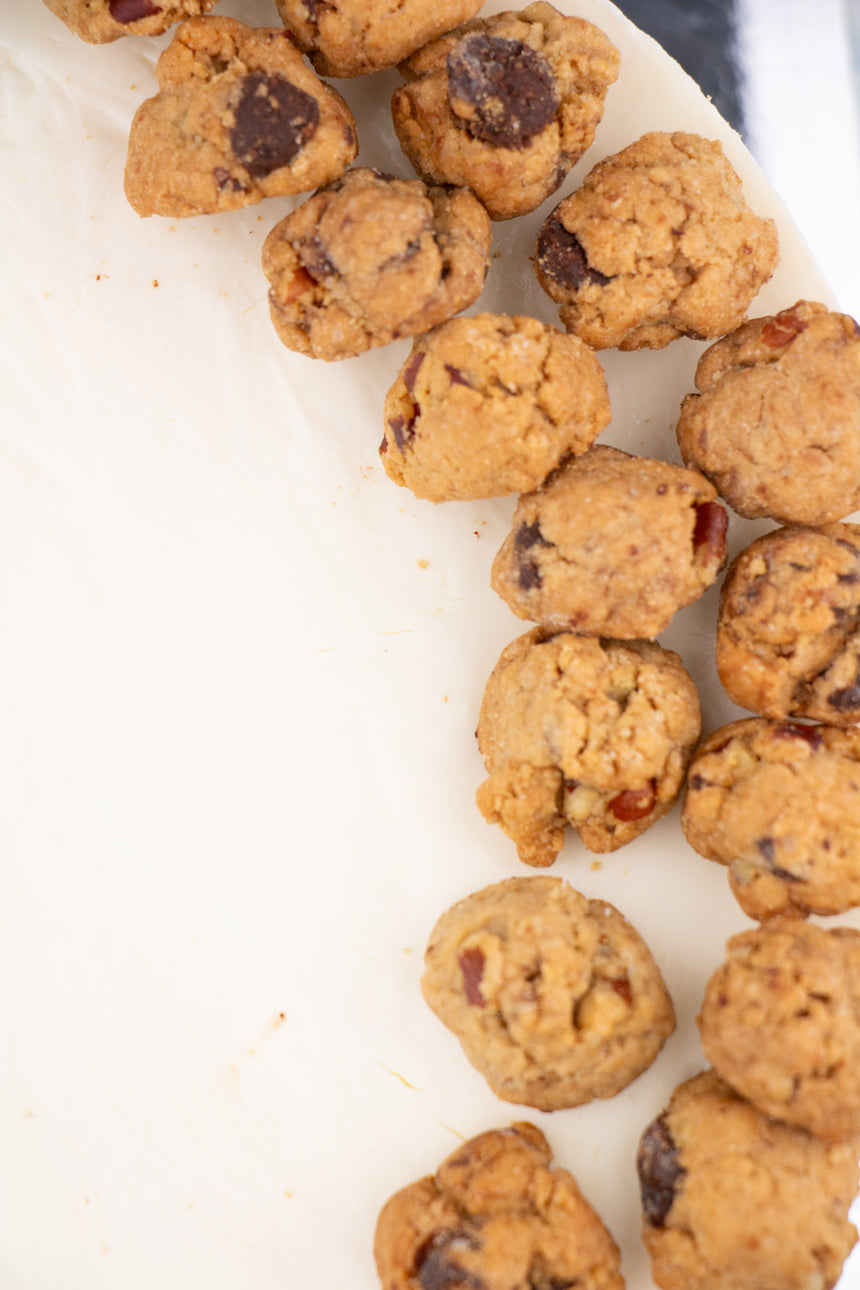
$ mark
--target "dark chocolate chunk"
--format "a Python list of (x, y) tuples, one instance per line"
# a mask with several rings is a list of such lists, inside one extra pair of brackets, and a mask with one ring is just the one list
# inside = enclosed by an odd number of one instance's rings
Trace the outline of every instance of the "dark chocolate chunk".
[(775, 843), (773, 837), (762, 837), (756, 841), (756, 846), (763, 858), (769, 865), (773, 862), (775, 855)]
[(828, 705), (838, 712), (851, 712), (860, 708), (860, 673), (858, 673), (853, 684), (835, 691), (828, 696)]
[(467, 1232), (456, 1230), (444, 1230), (437, 1233), (424, 1245), (419, 1253), (417, 1263), (418, 1280), (423, 1290), (483, 1290), (484, 1284), (481, 1279), (469, 1272), (456, 1262), (457, 1249), (476, 1249), (476, 1242)]
[(245, 191), (244, 185), (224, 167), (216, 167), (213, 172), (213, 176), (219, 189), (223, 191), (228, 189), (233, 192), (240, 191)]
[(637, 1166), (644, 1219), (652, 1226), (662, 1228), (674, 1201), (677, 1185), (686, 1172), (680, 1163), (677, 1147), (672, 1137), (665, 1114), (659, 1117), (647, 1128), (640, 1141), (637, 1157)]
[(514, 552), (518, 570), (519, 585), (524, 591), (540, 586), (542, 580), (537, 560), (532, 550), (535, 546), (553, 546), (542, 535), (538, 521), (528, 524), (520, 524), (514, 535)]
[(235, 120), (231, 137), (231, 145), (235, 155), (253, 177), (262, 177), (289, 163), (313, 135), (319, 122), (319, 105), (315, 99), (281, 76), (254, 72), (243, 78), (240, 98), (235, 107)]
[(445, 369), (448, 374), (452, 384), (460, 384), (471, 388), (470, 383), (459, 369), (450, 364), (445, 364)]
[(455, 45), (447, 59), (448, 99), (456, 124), (475, 138), (501, 147), (522, 149), (555, 118), (559, 102), (552, 70), (545, 58), (521, 42), (507, 38), (474, 34), (466, 37)]
[(458, 963), (460, 967), (467, 1002), (472, 1006), (485, 1007), (486, 1003), (480, 988), (485, 964), (485, 955), (479, 947), (472, 947), (461, 951), (458, 955)]
[(583, 247), (575, 236), (567, 230), (557, 215), (551, 214), (544, 223), (539, 234), (537, 249), (537, 262), (542, 273), (563, 287), (575, 291), (587, 284), (606, 285), (611, 279), (591, 267), (588, 263)]
[(411, 394), (414, 389), (414, 385), (419, 371), (426, 354), (422, 351), (418, 351), (410, 356), (403, 368), (403, 378), (407, 391)]
[(406, 421), (404, 417), (397, 416), (389, 419), (388, 424), (393, 434), (397, 447), (402, 451), (411, 442), (414, 437), (413, 421)]
[(119, 23), (128, 24), (162, 12), (162, 8), (151, 0), (110, 0), (109, 11), (112, 18)]

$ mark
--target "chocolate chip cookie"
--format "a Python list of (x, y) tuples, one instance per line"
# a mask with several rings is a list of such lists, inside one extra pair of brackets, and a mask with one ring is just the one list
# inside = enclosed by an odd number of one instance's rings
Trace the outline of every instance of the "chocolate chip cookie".
[(835, 523), (817, 529), (785, 527), (761, 536), (737, 556), (728, 572), (722, 588), (716, 647), (717, 668), (724, 688), (735, 703), (772, 719), (798, 715), (837, 725), (852, 725), (860, 721), (860, 525)]
[(111, 42), (127, 34), (150, 36), (162, 34), (171, 26), (185, 19), (207, 13), (217, 0), (43, 0), (49, 10), (64, 22), (72, 32), (88, 43), (98, 44)]
[(472, 20), (420, 50), (399, 68), (407, 81), (392, 97), (392, 119), (401, 146), (416, 171), (428, 182), (467, 186), (478, 196), (494, 220), (507, 220), (532, 210), (553, 193), (592, 142), (609, 86), (618, 78), (619, 52), (599, 29), (583, 19), (563, 15), (547, 3), (533, 3), (524, 9)]
[(832, 1290), (858, 1235), (847, 1214), (857, 1191), (859, 1141), (827, 1144), (804, 1131), (765, 1116), (737, 1094), (710, 1069), (683, 1083), (675, 1090), (665, 1111), (643, 1132), (637, 1159), (644, 1219), (643, 1240), (651, 1260), (653, 1280), (665, 1290)]
[(676, 431), (683, 458), (706, 474), (733, 508), (746, 517), (769, 517), (787, 524), (820, 525), (843, 518), (860, 506), (860, 328), (851, 316), (829, 311), (816, 302), (801, 301), (775, 315), (753, 319), (705, 351), (697, 366), (695, 382), (700, 393), (685, 397)]
[(516, 615), (551, 629), (632, 639), (652, 638), (664, 629), (678, 609), (696, 600), (716, 578), (726, 558), (727, 513), (709, 482), (697, 472), (653, 459), (635, 457), (608, 446), (597, 445), (577, 458), (569, 458), (536, 490), (519, 498), (510, 532), (493, 561), (491, 584)]
[(384, 403), (385, 437), (379, 450), (387, 476), (419, 497), (436, 502), (497, 496), (532, 489), (542, 482), (563, 456), (585, 451), (609, 422), (611, 413), (604, 373), (593, 352), (578, 339), (529, 317), (482, 314), (453, 319), (416, 341)]
[(773, 273), (778, 257), (776, 224), (754, 214), (745, 201), (740, 181), (718, 143), (693, 134), (653, 132), (597, 164), (577, 191), (565, 198), (546, 219), (539, 233), (535, 266), (540, 285), (559, 306), (562, 324), (597, 349), (616, 347), (623, 350), (661, 348), (681, 335), (703, 339), (724, 335), (740, 325), (754, 296)]
[(698, 1022), (704, 1055), (726, 1081), (764, 1113), (799, 1126), (828, 1141), (841, 1141), (860, 1134), (860, 931), (848, 928), (825, 928), (794, 916), (769, 918), (763, 925), (735, 936), (728, 942), (725, 960), (709, 980)]
[(484, 0), (435, 0), (431, 5), (425, 0), (399, 0), (395, 5), (388, 0), (276, 0), (279, 15), (320, 75), (330, 77), (354, 77), (393, 66), (421, 47), (477, 13)]
[(265, 241), (262, 260), (269, 287), (270, 312), (278, 337), (289, 348), (309, 356), (331, 361), (353, 356), (395, 340), (423, 333), (470, 305), (481, 293), (489, 263), (491, 224), (482, 206), (466, 189), (429, 188), (417, 180), (401, 180), (369, 168), (357, 168), (314, 195), (276, 225)]
[(358, 152), (354, 118), (342, 97), (316, 77), (283, 29), (252, 29), (232, 18), (201, 17), (182, 24), (156, 64), (160, 92), (140, 105), (132, 121), (125, 173), (125, 193), (132, 207), (142, 216), (186, 217), (236, 209), (260, 202), (263, 198), (307, 191), (342, 174)]
[(478, 744), (489, 776), (477, 790), (477, 803), (486, 820), (499, 825), (516, 844), (520, 861), (540, 867), (552, 864), (562, 846), (564, 827), (570, 825), (590, 851), (611, 852), (636, 838), (669, 810), (681, 791), (685, 770), (701, 730), (697, 690), (676, 654), (651, 641), (618, 642), (568, 633), (552, 634), (536, 628), (513, 641), (503, 651), (485, 687), (477, 729)]
[(460, 1042), (467, 1057), (501, 1099), (547, 1111), (576, 1106), (618, 1094), (651, 1065), (674, 1027), (674, 1009), (661, 975), (645, 942), (617, 909), (602, 900), (589, 900), (556, 877), (512, 878), (479, 891), (454, 905), (436, 922), (426, 952), (422, 991), (428, 1004)]
[(579, 1290), (624, 1290), (618, 1248), (601, 1220), (583, 1196), (570, 1172), (551, 1165), (552, 1155), (545, 1137), (535, 1126), (521, 1121), (508, 1128), (487, 1131), (459, 1146), (433, 1174), (396, 1192), (381, 1209), (375, 1232), (374, 1255), (383, 1290), (511, 1290), (526, 1286), (539, 1290), (558, 1290), (575, 1286)]
[(728, 866), (731, 886), (740, 906), (751, 918), (761, 919), (787, 911), (834, 915), (860, 904), (860, 730), (751, 718), (730, 723), (707, 737), (691, 763), (681, 819), (686, 839), (700, 855)]

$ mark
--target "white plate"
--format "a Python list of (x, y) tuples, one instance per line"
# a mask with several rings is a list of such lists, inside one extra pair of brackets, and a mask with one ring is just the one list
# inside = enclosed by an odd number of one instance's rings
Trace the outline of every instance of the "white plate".
[[(320, 365), (284, 350), (270, 325), (259, 257), (264, 234), (295, 203), (277, 199), (238, 213), (179, 222), (135, 217), (121, 191), (127, 128), (138, 102), (154, 92), (153, 62), (168, 38), (85, 46), (36, 1), (5, 6), (3, 282), (4, 404), (0, 485), (3, 726), (0, 1153), (0, 1284), (4, 1290), (333, 1290), (378, 1290), (370, 1247), (377, 1210), (391, 1192), (431, 1170), (463, 1137), (528, 1114), (495, 1099), (418, 994), (423, 946), (439, 912), (470, 891), (523, 870), (508, 839), (481, 819), (472, 799), (484, 773), (472, 734), (483, 685), (503, 645), (525, 628), (489, 590), (488, 571), (513, 509), (513, 500), (432, 507), (388, 482), (377, 459), (383, 395), (409, 348), (407, 341), (340, 364)], [(676, 812), (633, 845), (599, 861), (571, 839), (553, 872), (619, 906), (651, 944), (676, 1002), (679, 1028), (651, 1070), (612, 1102), (534, 1118), (620, 1242), (630, 1290), (651, 1285), (641, 1241), (634, 1157), (639, 1134), (679, 1082), (702, 1066), (694, 1017), (727, 935), (748, 924), (729, 893), (725, 872), (685, 846)], [(779, 221), (783, 263), (753, 309), (767, 313), (805, 296), (833, 302), (809, 253), (744, 147), (678, 66), (604, 0), (561, 4), (599, 23), (623, 53), (594, 146), (561, 190), (567, 193), (599, 158), (654, 128), (688, 130), (721, 139), (755, 209)], [(604, 354), (615, 416), (602, 441), (677, 461), (673, 424), (702, 346), (683, 340), (659, 353)], [(495, 259), (480, 307), (558, 318), (527, 263), (548, 205), (530, 217), (495, 227)], [(715, 682), (712, 654), (715, 588), (666, 632), (700, 685), (708, 728), (737, 715)], [(362, 162), (407, 174), (387, 119), (393, 73), (339, 85), (358, 115)], [(220, 9), (258, 25), (278, 23), (272, 3), (236, 0)], [(762, 529), (732, 521), (733, 550)]]

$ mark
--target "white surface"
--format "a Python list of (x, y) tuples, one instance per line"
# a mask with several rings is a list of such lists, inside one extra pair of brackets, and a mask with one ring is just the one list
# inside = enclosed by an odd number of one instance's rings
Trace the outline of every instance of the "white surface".
[[(524, 628), (490, 592), (487, 573), (513, 507), (512, 500), (430, 507), (388, 482), (378, 462), (382, 399), (409, 344), (326, 367), (286, 352), (271, 330), (259, 257), (263, 236), (292, 204), (286, 200), (186, 223), (136, 219), (121, 193), (126, 131), (137, 102), (154, 92), (153, 61), (167, 39), (86, 47), (34, 0), (4, 9), (2, 285), (4, 405), (0, 476), (3, 925), (0, 941), (0, 1287), (4, 1290), (378, 1290), (369, 1245), (378, 1208), (393, 1190), (430, 1171), (464, 1137), (526, 1114), (495, 1099), (418, 994), (423, 945), (439, 912), (481, 885), (523, 871), (508, 840), (479, 817), (472, 798), (483, 773), (472, 735), (483, 685), (503, 645)], [(553, 872), (619, 906), (651, 944), (677, 1005), (679, 1028), (652, 1069), (612, 1102), (534, 1118), (615, 1233), (631, 1290), (651, 1285), (641, 1247), (634, 1157), (638, 1136), (677, 1083), (702, 1065), (693, 1018), (728, 934), (745, 925), (721, 870), (687, 849), (674, 814), (633, 845), (598, 862), (571, 839)], [(757, 302), (763, 312), (827, 292), (802, 242), (742, 146), (682, 72), (603, 0), (581, 0), (575, 10), (603, 25), (624, 57), (595, 146), (563, 188), (568, 192), (595, 161), (651, 128), (683, 128), (723, 139), (754, 207), (780, 220), (784, 262)], [(678, 460), (672, 427), (701, 346), (683, 341), (658, 354), (604, 354), (615, 416), (602, 441)], [(528, 260), (544, 210), (495, 230), (496, 261), (479, 307), (557, 316), (533, 279)], [(700, 684), (708, 728), (736, 714), (718, 690), (711, 662), (715, 588), (665, 633)], [(359, 117), (361, 161), (407, 173), (390, 135), (387, 75), (340, 85)], [(261, 25), (277, 21), (272, 3), (238, 0), (219, 9)], [(734, 550), (758, 530), (733, 521)]]

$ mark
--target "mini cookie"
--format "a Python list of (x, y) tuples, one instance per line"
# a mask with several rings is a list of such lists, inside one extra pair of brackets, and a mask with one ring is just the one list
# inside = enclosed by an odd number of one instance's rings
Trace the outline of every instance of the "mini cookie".
[(171, 26), (185, 19), (207, 13), (217, 0), (43, 0), (49, 10), (64, 22), (75, 35), (90, 43), (108, 43), (128, 34), (150, 36), (162, 34)]
[(578, 190), (563, 200), (544, 222), (539, 235), (535, 268), (542, 287), (560, 306), (562, 324), (597, 349), (616, 347), (621, 349), (660, 348), (684, 334), (699, 339), (724, 335), (741, 324), (752, 299), (772, 274), (778, 259), (776, 227), (772, 220), (756, 217), (745, 202), (740, 182), (718, 143), (690, 134), (653, 132), (595, 166)]
[(299, 46), (309, 57), (320, 75), (330, 77), (353, 77), (393, 66), (422, 46), (477, 13), (484, 0), (435, 0), (431, 5), (425, 0), (399, 0), (395, 5), (389, 0), (275, 0), (282, 22), (293, 32)]
[(550, 635), (537, 627), (506, 646), (485, 688), (477, 729), (478, 742), (489, 777), (477, 790), (477, 804), (487, 821), (498, 824), (516, 844), (520, 861), (537, 866), (551, 865), (562, 846), (565, 825), (574, 828), (589, 851), (611, 852), (636, 838), (669, 810), (681, 790), (685, 769), (701, 730), (697, 691), (677, 655), (652, 641), (619, 642), (565, 633)]
[(785, 523), (820, 525), (841, 519), (860, 506), (860, 326), (848, 315), (830, 312), (820, 303), (801, 301), (778, 314), (749, 321), (703, 353), (694, 377), (699, 393), (685, 397), (676, 433), (684, 460), (704, 471), (736, 512), (747, 517), (770, 517)]
[(819, 530), (794, 527), (780, 529), (760, 537), (736, 557), (723, 584), (717, 634), (716, 663), (723, 686), (735, 703), (772, 719), (798, 715), (837, 725), (854, 725), (860, 718), (860, 525), (830, 524)]
[(514, 878), (490, 886), (451, 907), (436, 923), (426, 951), (422, 990), (427, 1003), (459, 1040), (469, 1061), (479, 1070), (498, 1097), (549, 1112), (616, 1095), (650, 1066), (674, 1028), (674, 1009), (656, 962), (639, 934), (611, 904), (586, 898), (558, 878)]
[(481, 199), (493, 219), (505, 220), (532, 210), (553, 193), (592, 142), (608, 87), (618, 78), (619, 52), (599, 29), (583, 19), (562, 15), (548, 3), (534, 3), (519, 12), (509, 11), (467, 23), (416, 53), (400, 69), (408, 83), (392, 95), (392, 116), (398, 139), (411, 164), (426, 181), (467, 186)]
[(624, 1290), (618, 1248), (601, 1220), (583, 1196), (569, 1171), (551, 1167), (551, 1152), (544, 1135), (533, 1125), (522, 1122), (508, 1128), (485, 1132), (461, 1145), (442, 1163), (434, 1176), (425, 1177), (394, 1194), (381, 1209), (375, 1232), (374, 1255), (383, 1290), (511, 1290), (533, 1286), (535, 1290)]
[(403, 181), (369, 168), (357, 168), (307, 200), (272, 229), (263, 246), (262, 266), (270, 284), (269, 300), (272, 320), (280, 340), (289, 348), (309, 356), (330, 361), (350, 357), (394, 340), (426, 332), (473, 302), (481, 292), (489, 263), (491, 225), (485, 211), (468, 190), (427, 189), (419, 180)]
[(453, 319), (417, 340), (385, 402), (386, 435), (379, 450), (388, 476), (418, 496), (435, 502), (492, 497), (536, 488), (565, 454), (583, 452), (608, 424), (611, 414), (604, 373), (592, 351), (577, 339), (529, 317), (483, 314)]
[(323, 84), (308, 66), (284, 29), (252, 29), (231, 18), (198, 18), (182, 24), (156, 64), (160, 93), (140, 105), (132, 121), (125, 173), (125, 195), (138, 214), (183, 217), (236, 209), (260, 202), (263, 198), (306, 191), (340, 176), (357, 154), (355, 119), (338, 93)]
[(698, 1023), (705, 1056), (727, 1082), (765, 1114), (799, 1126), (827, 1141), (841, 1141), (860, 1133), (860, 932), (847, 928), (827, 929), (794, 917), (776, 918), (730, 939), (725, 960), (708, 982)]
[(699, 473), (660, 461), (636, 457), (599, 444), (582, 455), (564, 462), (538, 490), (519, 498), (510, 533), (494, 559), (491, 584), (516, 615), (553, 629), (630, 639), (652, 638), (664, 629), (678, 609), (698, 599), (716, 577), (725, 560), (728, 516), (708, 481)]
[(677, 1087), (666, 1110), (643, 1133), (637, 1159), (644, 1219), (643, 1240), (651, 1260), (653, 1279), (664, 1290), (814, 1290), (832, 1290), (858, 1235), (847, 1216), (858, 1186), (857, 1158), (860, 1141), (829, 1145), (800, 1129), (765, 1116), (741, 1098), (713, 1071), (705, 1071)]
[(690, 768), (681, 821), (688, 842), (701, 856), (729, 866), (731, 887), (743, 910), (754, 920), (793, 910), (803, 913), (836, 914), (860, 904), (860, 731), (751, 718), (730, 723), (709, 736), (698, 750)]

